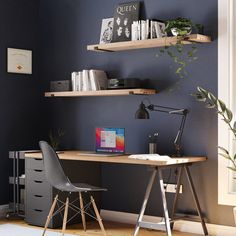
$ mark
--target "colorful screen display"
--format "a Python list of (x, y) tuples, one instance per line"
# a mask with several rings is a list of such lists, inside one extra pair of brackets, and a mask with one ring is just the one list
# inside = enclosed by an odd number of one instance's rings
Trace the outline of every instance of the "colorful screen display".
[(124, 141), (125, 133), (125, 129), (123, 128), (96, 128), (96, 152), (118, 153), (124, 153), (125, 149), (125, 139)]

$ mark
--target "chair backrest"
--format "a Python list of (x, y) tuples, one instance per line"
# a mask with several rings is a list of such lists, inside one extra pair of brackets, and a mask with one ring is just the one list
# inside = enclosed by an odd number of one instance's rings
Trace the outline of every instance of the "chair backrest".
[(60, 163), (58, 156), (51, 146), (45, 141), (40, 141), (39, 144), (40, 148), (42, 152), (43, 160), (45, 171), (46, 177), (50, 184), (57, 189), (61, 190), (61, 186), (69, 185), (70, 183), (69, 179), (68, 179), (63, 170)]

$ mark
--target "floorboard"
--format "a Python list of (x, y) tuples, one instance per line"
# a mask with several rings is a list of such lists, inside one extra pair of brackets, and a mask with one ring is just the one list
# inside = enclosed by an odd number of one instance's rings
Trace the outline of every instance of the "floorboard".
[[(117, 223), (109, 222), (104, 222), (104, 225), (108, 236), (132, 236), (133, 234), (134, 229), (134, 225), (130, 225)], [(74, 226), (69, 226), (67, 230), (66, 229), (66, 233), (71, 234), (83, 236), (103, 236), (103, 235), (100, 230), (99, 226), (97, 222), (87, 222), (87, 230), (85, 233), (82, 228), (82, 224), (72, 225)], [(139, 235), (140, 236), (166, 236), (165, 232), (155, 231), (157, 230), (151, 230), (141, 229)], [(5, 220), (0, 220), (0, 224), (8, 223), (20, 225), (29, 227), (33, 227), (35, 226), (30, 226), (26, 224), (23, 220), (7, 220), (3, 219)], [(196, 234), (194, 234), (177, 232), (173, 232), (173, 236), (200, 236)], [(56, 229), (52, 231), (55, 231), (60, 232), (60, 229)]]

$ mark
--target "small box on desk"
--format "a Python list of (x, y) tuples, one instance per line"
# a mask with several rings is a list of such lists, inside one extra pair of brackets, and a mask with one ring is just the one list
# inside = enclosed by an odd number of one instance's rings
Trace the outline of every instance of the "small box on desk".
[(50, 84), (50, 91), (53, 92), (71, 91), (71, 81), (69, 80), (63, 80), (59, 81), (51, 81)]

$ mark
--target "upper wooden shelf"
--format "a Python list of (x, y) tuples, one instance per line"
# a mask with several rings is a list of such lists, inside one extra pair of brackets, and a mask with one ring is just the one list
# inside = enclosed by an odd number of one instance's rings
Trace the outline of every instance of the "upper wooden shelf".
[(102, 96), (117, 96), (136, 95), (149, 95), (158, 93), (153, 89), (117, 89), (115, 90), (108, 90), (90, 91), (75, 91), (57, 92), (47, 92), (45, 93), (45, 97), (75, 97)]
[[(118, 42), (113, 43), (105, 44), (88, 45), (86, 50), (93, 51), (99, 51), (112, 52), (130, 50), (138, 49), (151, 48), (170, 46), (176, 44), (180, 40), (176, 37), (163, 37), (165, 38), (160, 38), (134, 41)], [(198, 43), (210, 43), (211, 41), (211, 37), (209, 36), (198, 34), (193, 34), (188, 36), (187, 36), (182, 40), (180, 41), (184, 44), (191, 44), (195, 42)]]

